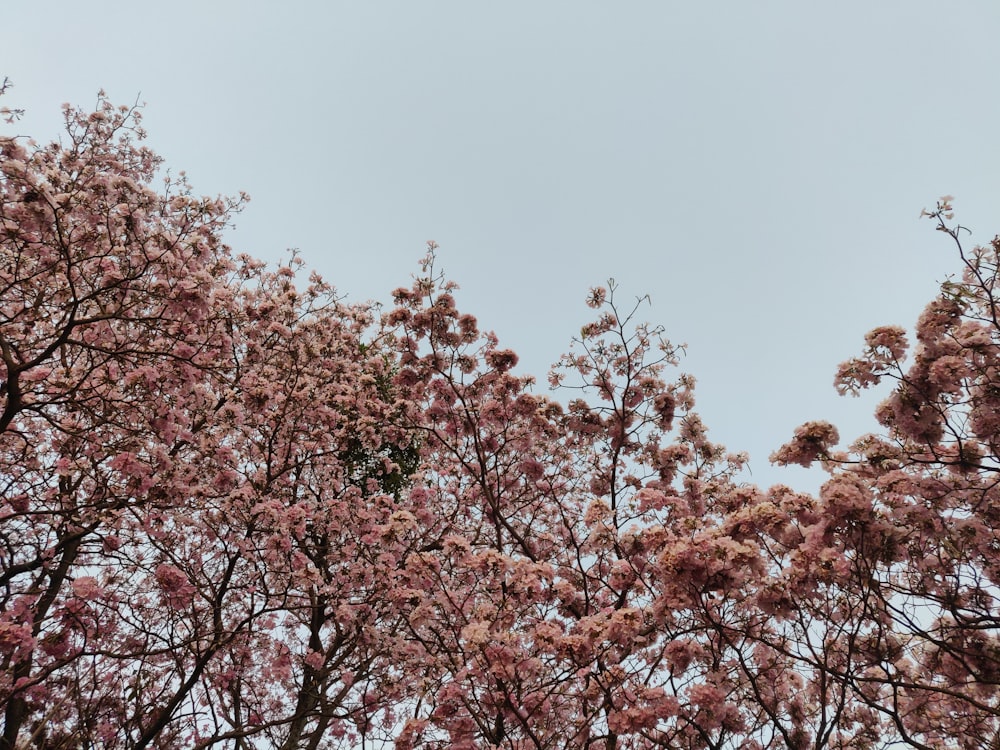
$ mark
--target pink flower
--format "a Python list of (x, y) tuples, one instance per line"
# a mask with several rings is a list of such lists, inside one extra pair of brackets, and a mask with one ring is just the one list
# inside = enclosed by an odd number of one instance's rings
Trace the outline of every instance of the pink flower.
[(587, 301), (588, 306), (595, 309), (603, 305), (606, 299), (607, 291), (604, 287), (599, 286), (591, 288)]
[(13, 654), (16, 658), (20, 658), (25, 654), (31, 653), (35, 646), (35, 640), (32, 635), (31, 625), (6, 621), (0, 621), (0, 654), (7, 656)]
[(305, 664), (313, 670), (317, 670), (321, 669), (325, 661), (325, 656), (323, 652), (319, 651), (311, 651), (306, 656), (304, 660)]
[(500, 372), (505, 372), (511, 369), (517, 364), (518, 360), (516, 353), (511, 350), (496, 350), (487, 353), (485, 357), (487, 364), (494, 369)]
[(88, 600), (96, 599), (102, 593), (102, 589), (99, 585), (96, 578), (92, 576), (77, 577), (73, 582), (72, 587), (74, 596), (81, 599)]
[(462, 628), (461, 635), (466, 642), (471, 645), (483, 645), (493, 640), (488, 625), (483, 622), (476, 621), (468, 624)]
[(901, 360), (905, 355), (907, 344), (904, 329), (897, 326), (884, 326), (873, 329), (866, 336), (866, 342), (871, 349), (885, 348), (895, 360)]
[(193, 599), (194, 588), (190, 583), (185, 573), (175, 566), (167, 563), (161, 563), (156, 569), (154, 574), (157, 582), (160, 586), (169, 604), (176, 608), (187, 604)]
[(836, 444), (839, 440), (839, 433), (833, 425), (824, 421), (811, 421), (804, 424), (795, 430), (793, 440), (783, 446), (770, 457), (772, 462), (779, 465), (798, 464), (808, 468), (816, 459), (826, 457), (831, 446)]
[(122, 545), (122, 540), (119, 536), (112, 534), (104, 537), (102, 541), (102, 545), (105, 552), (112, 552), (118, 550)]
[(654, 408), (659, 418), (659, 427), (665, 431), (670, 431), (675, 413), (676, 401), (673, 395), (667, 391), (663, 391), (655, 396), (653, 403)]
[(539, 461), (532, 459), (526, 459), (520, 463), (519, 467), (529, 481), (536, 481), (544, 476), (544, 467)]

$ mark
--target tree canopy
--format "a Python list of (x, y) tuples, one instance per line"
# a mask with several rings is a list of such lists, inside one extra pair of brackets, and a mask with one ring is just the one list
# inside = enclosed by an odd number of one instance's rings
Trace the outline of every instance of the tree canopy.
[(100, 99), (95, 112), (67, 108), (64, 142), (44, 145), (8, 136), (0, 144), (0, 748), (714, 748), (1000, 748), (1000, 489), (1000, 331), (994, 294), (1000, 267), (1000, 240), (967, 251), (947, 196), (927, 215), (957, 249), (961, 275), (946, 281), (915, 326), (913, 347), (899, 327), (875, 328), (859, 357), (839, 366), (836, 384), (846, 394), (888, 380), (892, 390), (876, 412), (883, 429), (840, 450), (834, 425), (810, 421), (771, 456), (776, 463), (821, 464), (830, 476), (816, 495), (779, 485), (763, 489), (740, 480), (745, 456), (713, 443), (695, 410), (693, 379), (675, 373), (678, 351), (612, 283), (588, 292), (593, 316), (548, 378), (553, 395), (539, 394), (533, 378), (516, 374), (517, 356), (456, 305), (455, 285), (436, 270), (433, 242), (414, 279), (386, 308), (346, 302), (295, 255), (276, 269), (230, 250), (221, 237), (242, 199), (199, 198), (182, 176), (162, 178), (162, 160), (142, 145), (141, 112)]

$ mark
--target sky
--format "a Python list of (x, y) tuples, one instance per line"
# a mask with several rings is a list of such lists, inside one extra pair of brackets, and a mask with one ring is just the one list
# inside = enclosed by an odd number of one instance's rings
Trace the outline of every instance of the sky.
[(838, 425), (845, 442), (876, 427), (869, 416), (881, 396), (842, 399), (831, 386), (836, 364), (862, 351), (864, 332), (882, 323), (911, 326), (942, 280), (959, 270), (955, 249), (918, 214), (943, 194), (954, 194), (958, 219), (982, 245), (1000, 231), (1000, 4), (993, 0), (947, 3), (907, 0), (656, 2), (418, 0), (290, 2), (176, 0), (169, 3), (53, 0), (4, 4), (0, 26), (0, 74), (13, 82), (5, 103), (28, 111), (10, 130), (45, 142), (59, 136), (62, 102), (91, 107), (102, 87), (115, 103), (143, 102), (149, 144), (202, 193), (252, 196), (227, 240), (237, 250), (277, 263), (291, 248), (351, 300), (390, 301), (392, 289), (408, 284), (428, 239), (439, 243), (439, 266), (461, 286), (457, 303), (521, 355), (520, 372), (536, 375), (540, 393), (547, 390), (545, 374), (588, 318), (587, 291), (613, 276), (623, 300), (650, 295), (644, 318), (663, 325), (671, 342), (688, 344), (680, 369), (697, 377), (698, 409), (714, 441), (751, 454), (749, 481), (816, 489), (821, 474), (769, 466), (767, 458), (804, 420), (826, 419)]

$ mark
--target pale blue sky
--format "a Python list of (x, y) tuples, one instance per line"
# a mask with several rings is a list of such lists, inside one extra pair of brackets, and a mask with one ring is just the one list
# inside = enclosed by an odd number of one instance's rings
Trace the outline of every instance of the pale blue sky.
[(89, 105), (102, 86), (117, 103), (143, 99), (150, 144), (206, 194), (249, 192), (253, 198), (230, 239), (235, 249), (275, 261), (291, 246), (350, 298), (388, 300), (391, 289), (407, 283), (428, 238), (439, 242), (441, 265), (462, 287), (459, 303), (522, 355), (522, 370), (543, 377), (590, 311), (583, 305), (588, 287), (614, 276), (624, 295), (652, 295), (649, 318), (665, 325), (670, 339), (690, 345), (682, 368), (699, 378), (699, 407), (714, 439), (752, 453), (753, 480), (816, 486), (803, 472), (769, 468), (766, 457), (805, 419), (830, 418), (849, 438), (866, 429), (874, 400), (839, 400), (830, 384), (837, 363), (859, 351), (865, 330), (883, 323), (910, 325), (941, 279), (958, 266), (950, 246), (917, 213), (945, 192), (956, 196), (959, 218), (982, 244), (1000, 230), (1000, 3), (995, 2), (674, 2), (287, 2), (52, 2), (6, 3), (0, 26), (0, 72), (15, 83), (6, 104), (29, 109), (15, 130), (45, 139), (57, 135), (61, 102)]

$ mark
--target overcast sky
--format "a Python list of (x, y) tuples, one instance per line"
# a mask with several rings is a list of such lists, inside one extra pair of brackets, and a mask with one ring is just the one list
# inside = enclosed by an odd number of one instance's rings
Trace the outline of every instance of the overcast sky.
[(197, 192), (252, 195), (229, 240), (237, 250), (276, 262), (291, 247), (351, 299), (389, 300), (392, 288), (407, 284), (428, 239), (438, 241), (440, 264), (462, 286), (458, 303), (521, 355), (521, 371), (535, 373), (544, 392), (545, 374), (590, 312), (583, 304), (588, 288), (614, 276), (625, 298), (650, 294), (649, 319), (664, 324), (671, 341), (689, 344), (682, 368), (698, 378), (699, 408), (714, 440), (751, 453), (752, 481), (815, 488), (816, 475), (768, 467), (767, 456), (805, 419), (829, 418), (848, 439), (870, 429), (874, 400), (837, 398), (831, 382), (837, 363), (860, 351), (864, 332), (886, 322), (909, 326), (958, 260), (945, 238), (917, 214), (946, 192), (955, 195), (958, 218), (984, 244), (1000, 231), (1000, 3), (992, 0), (946, 3), (912, 0), (728, 2), (453, 1), (285, 2), (73, 2), (6, 2), (0, 18), (0, 74), (14, 82), (5, 104), (29, 110), (13, 130), (45, 141), (58, 135), (61, 102), (91, 105), (102, 87), (116, 103), (144, 102), (149, 141), (175, 171), (186, 170)]

